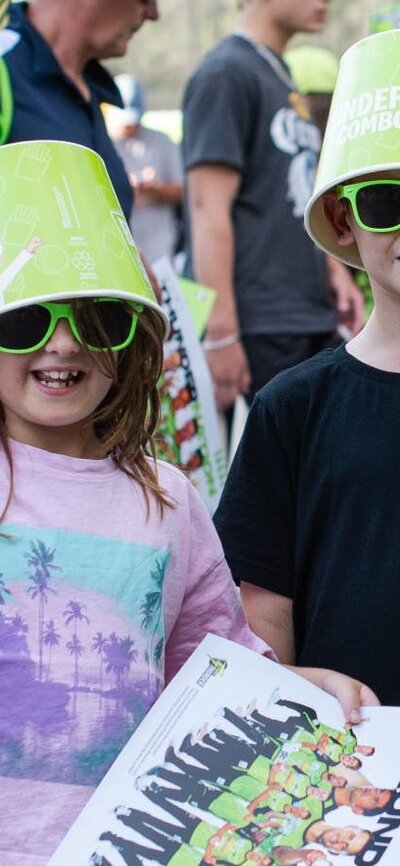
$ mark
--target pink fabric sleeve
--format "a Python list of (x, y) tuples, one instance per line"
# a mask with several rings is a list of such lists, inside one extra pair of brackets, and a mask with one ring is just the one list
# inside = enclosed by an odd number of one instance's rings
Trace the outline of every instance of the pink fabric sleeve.
[(238, 591), (234, 583), (223, 553), (221, 544), (208, 512), (195, 491), (189, 493), (189, 514), (187, 518), (188, 539), (187, 578), (186, 587), (179, 613), (166, 645), (166, 683), (170, 680), (183, 664), (208, 632), (233, 640), (272, 659), (277, 660), (275, 653), (265, 642), (251, 631), (245, 616)]

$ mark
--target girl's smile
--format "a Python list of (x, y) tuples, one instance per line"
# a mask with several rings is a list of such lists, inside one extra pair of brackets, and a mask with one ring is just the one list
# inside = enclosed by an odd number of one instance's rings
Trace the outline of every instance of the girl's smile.
[[(4, 408), (7, 431), (12, 438), (22, 442), (73, 456), (88, 456), (99, 451), (99, 443), (90, 419), (112, 386), (112, 378), (101, 369), (96, 356), (77, 342), (66, 320), (62, 319), (58, 323), (48, 342), (37, 352), (18, 355), (0, 353), (0, 400)], [(50, 439), (54, 446), (49, 445)]]
[(60, 368), (42, 370), (33, 370), (32, 374), (44, 391), (50, 390), (59, 396), (74, 388), (78, 383), (84, 374), (82, 371), (76, 369)]

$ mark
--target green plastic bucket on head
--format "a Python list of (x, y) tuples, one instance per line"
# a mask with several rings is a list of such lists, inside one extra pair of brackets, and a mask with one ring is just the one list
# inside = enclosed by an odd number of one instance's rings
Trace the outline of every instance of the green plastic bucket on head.
[(345, 248), (338, 246), (335, 233), (325, 215), (323, 205), (323, 194), (338, 184), (377, 172), (400, 169), (400, 30), (392, 30), (370, 36), (353, 45), (342, 57), (321, 152), (313, 193), (305, 211), (305, 223), (307, 231), (316, 243), (327, 252), (345, 263), (358, 267), (363, 267), (355, 244)]
[(0, 152), (0, 313), (36, 302), (89, 296), (118, 298), (138, 302), (155, 310), (163, 320), (166, 331), (169, 326), (167, 316), (157, 301), (103, 161), (97, 153), (80, 145), (57, 141), (32, 141), (2, 146)]

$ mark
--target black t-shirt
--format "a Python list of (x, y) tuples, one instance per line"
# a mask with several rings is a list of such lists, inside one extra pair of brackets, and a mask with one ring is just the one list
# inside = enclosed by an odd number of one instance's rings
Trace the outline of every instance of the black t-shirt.
[[(281, 76), (247, 39), (232, 34), (207, 54), (186, 88), (183, 107), (184, 116), (183, 157), (186, 170), (205, 164), (221, 164), (238, 170), (241, 175), (240, 187), (233, 206), (235, 241), (235, 291), (242, 333), (266, 333), (307, 334), (329, 332), (335, 328), (336, 316), (328, 297), (325, 257), (308, 236), (303, 225), (304, 207), (311, 193), (320, 144), (319, 130), (303, 114), (303, 103), (288, 82), (288, 71), (279, 55), (273, 55), (274, 63)], [(190, 261), (190, 234), (188, 229), (188, 253)]]
[(122, 162), (107, 132), (100, 105), (105, 102), (121, 105), (121, 98), (109, 73), (95, 61), (90, 61), (85, 67), (84, 76), (91, 93), (91, 101), (87, 102), (71, 80), (66, 76), (47, 43), (26, 17), (26, 3), (19, 3), (11, 6), (10, 28), (16, 31), (20, 37), (15, 46), (4, 58), (10, 74), (14, 101), (13, 119), (8, 142), (41, 139), (59, 140), (77, 143), (96, 151), (104, 160), (125, 216), (129, 220), (133, 199), (130, 183)]
[(335, 350), (327, 350), (294, 368), (279, 374), (258, 393), (249, 415), (245, 433), (234, 460), (215, 520), (235, 581), (246, 581), (293, 599), (296, 663), (333, 668), (351, 675), (369, 684), (384, 703), (400, 705), (400, 432), (400, 374), (379, 371), (353, 358), (342, 346)]

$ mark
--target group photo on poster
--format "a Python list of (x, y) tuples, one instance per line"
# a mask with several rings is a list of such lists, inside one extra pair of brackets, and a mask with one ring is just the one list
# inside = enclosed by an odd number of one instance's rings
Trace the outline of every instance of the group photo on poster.
[[(50, 866), (66, 866), (76, 837), (82, 859), (74, 860), (78, 866), (229, 866), (363, 866), (394, 863), (390, 855), (400, 852), (400, 770), (398, 757), (392, 754), (399, 714), (394, 708), (370, 708), (365, 722), (352, 728), (341, 719), (334, 701), (323, 692), (266, 659), (219, 637), (208, 635), (151, 711), (146, 733), (140, 727), (97, 792), (77, 823), (75, 831), (51, 861)], [(92, 834), (94, 813), (99, 830), (90, 856), (83, 856), (82, 836), (87, 828)], [(252, 664), (246, 686), (237, 687)]]

